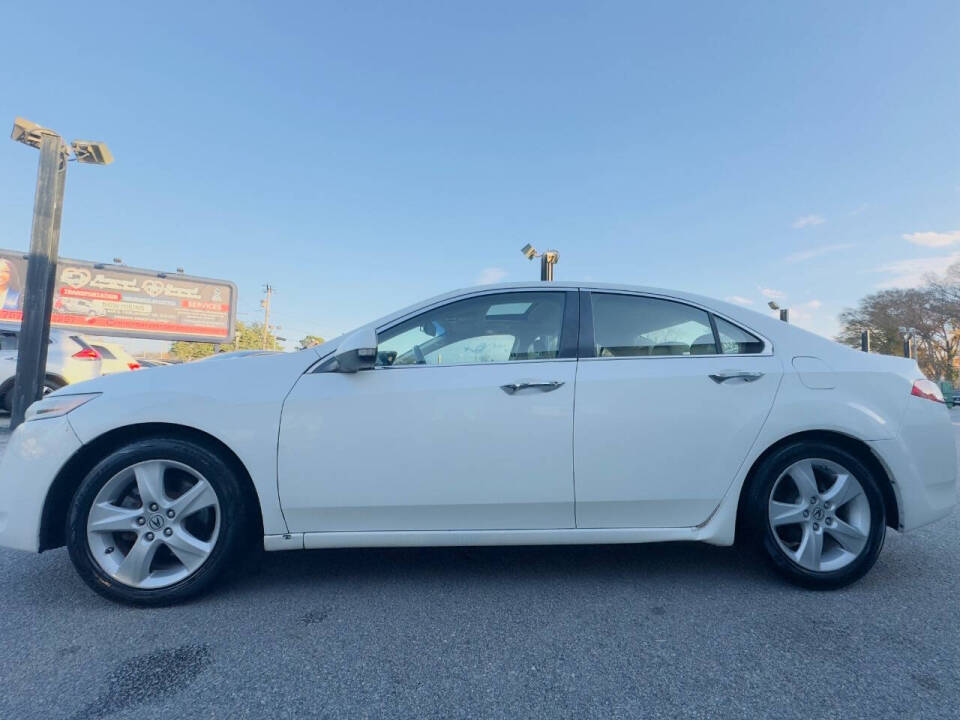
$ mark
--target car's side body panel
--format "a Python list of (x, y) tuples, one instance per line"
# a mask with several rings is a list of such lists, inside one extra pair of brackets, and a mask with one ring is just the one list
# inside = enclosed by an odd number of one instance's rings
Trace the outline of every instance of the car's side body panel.
[[(773, 356), (690, 356), (678, 357), (596, 358), (581, 360), (577, 380), (575, 454), (578, 528), (628, 527), (688, 527), (703, 523), (718, 505), (755, 440), (773, 403), (781, 376), (780, 362)], [(738, 369), (763, 374), (758, 380), (714, 382), (709, 374)]]
[(39, 534), (44, 504), (50, 484), (70, 458), (82, 445), (65, 416), (24, 423), (11, 437), (0, 461), (0, 545), (35, 552), (39, 551)]
[[(281, 501), (291, 531), (343, 531), (555, 528), (574, 527), (572, 451), (575, 359), (538, 362), (384, 368), (356, 373), (311, 373), (301, 378), (285, 403), (278, 461)], [(557, 390), (505, 392), (500, 386), (525, 381), (562, 382)]]
[(232, 362), (202, 363), (154, 368), (148, 373), (120, 373), (89, 382), (82, 387), (84, 392), (103, 392), (102, 396), (71, 413), (69, 419), (81, 441), (87, 443), (116, 428), (151, 423), (167, 423), (195, 429), (214, 437), (234, 451), (250, 475), (260, 501), (265, 534), (275, 534), (287, 532), (277, 493), (277, 438), (283, 401), (300, 375), (318, 359), (313, 349), (297, 353), (255, 356)]

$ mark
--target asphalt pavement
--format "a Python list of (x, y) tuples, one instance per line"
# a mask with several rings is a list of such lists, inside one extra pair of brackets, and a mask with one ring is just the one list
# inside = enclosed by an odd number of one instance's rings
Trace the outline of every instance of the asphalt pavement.
[(74, 574), (64, 549), (33, 555), (0, 549), (0, 718), (331, 718), (620, 717), (935, 718), (960, 716), (960, 512), (947, 520), (905, 536), (891, 531), (875, 569), (853, 587), (825, 594), (788, 586), (752, 556), (735, 550), (686, 543), (604, 547), (336, 550), (267, 554), (255, 569), (186, 606), (147, 610), (118, 606), (91, 593)]

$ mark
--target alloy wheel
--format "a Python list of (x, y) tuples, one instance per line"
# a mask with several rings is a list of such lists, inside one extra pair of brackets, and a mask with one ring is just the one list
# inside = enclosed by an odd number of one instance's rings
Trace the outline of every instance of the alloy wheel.
[(799, 460), (785, 469), (774, 483), (768, 505), (768, 518), (772, 533), (780, 548), (794, 563), (807, 570), (815, 572), (831, 572), (847, 566), (859, 557), (868, 543), (871, 526), (871, 514), (869, 502), (861, 484), (851, 472), (837, 462), (815, 458)]
[(157, 459), (136, 463), (122, 470), (105, 483), (95, 497), (87, 516), (86, 535), (91, 555), (103, 571), (119, 582), (138, 589), (156, 589), (170, 586), (185, 579), (201, 568), (215, 548), (220, 530), (220, 503), (213, 486), (196, 470), (182, 463)]

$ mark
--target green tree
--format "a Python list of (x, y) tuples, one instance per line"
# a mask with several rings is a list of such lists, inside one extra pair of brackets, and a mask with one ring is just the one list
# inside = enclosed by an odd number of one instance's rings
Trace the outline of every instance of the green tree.
[(960, 351), (960, 335), (956, 330), (960, 325), (960, 304), (950, 299), (949, 292), (957, 293), (960, 288), (947, 282), (942, 288), (930, 283), (922, 288), (886, 290), (865, 296), (855, 308), (844, 310), (839, 317), (842, 328), (836, 340), (855, 347), (860, 347), (860, 334), (863, 329), (871, 332), (871, 350), (882, 354), (903, 355), (903, 328), (913, 335), (917, 351), (917, 360), (922, 370), (929, 378), (954, 380), (957, 375), (952, 363)]
[[(261, 349), (263, 338), (263, 323), (246, 323), (238, 321), (236, 327), (235, 342), (221, 344), (221, 350), (227, 352), (237, 350)], [(214, 354), (214, 345), (210, 343), (202, 343), (178, 341), (171, 344), (170, 352), (183, 362), (202, 358)], [(267, 349), (276, 349), (276, 337), (268, 331), (267, 336)]]
[(299, 341), (298, 349), (305, 349), (317, 345), (323, 344), (326, 341), (322, 337), (314, 335), (307, 335)]

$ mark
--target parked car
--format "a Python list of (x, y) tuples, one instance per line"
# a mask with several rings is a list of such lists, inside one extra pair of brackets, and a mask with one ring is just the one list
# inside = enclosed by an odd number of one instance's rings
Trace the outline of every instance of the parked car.
[(97, 341), (91, 345), (100, 355), (102, 359), (102, 374), (105, 375), (121, 372), (127, 372), (141, 369), (140, 363), (119, 344)]
[[(84, 337), (78, 334), (59, 330), (51, 329), (47, 356), (46, 371), (43, 382), (43, 390), (45, 394), (68, 385), (98, 377), (101, 373), (101, 359), (97, 351), (90, 346)], [(9, 413), (12, 407), (20, 331), (19, 326), (0, 326), (0, 406)]]
[(136, 361), (140, 366), (141, 368), (145, 368), (167, 366), (173, 363), (165, 361), (153, 359), (137, 358)]
[(278, 351), (266, 350), (242, 350), (238, 351), (221, 352), (198, 359), (203, 361), (220, 360), (227, 360), (266, 355), (277, 354)]
[(956, 503), (957, 473), (953, 429), (939, 390), (912, 360), (862, 353), (744, 308), (688, 293), (616, 285), (547, 283), (488, 286), (450, 293), (393, 313), (331, 342), (298, 352), (181, 365), (160, 373), (123, 373), (55, 392), (30, 407), (27, 421), (14, 432), (0, 466), (0, 545), (36, 552), (66, 544), (77, 572), (92, 589), (114, 600), (145, 604), (173, 603), (208, 588), (256, 540), (269, 550), (386, 546), (629, 543), (687, 539), (728, 546), (737, 538), (763, 549), (774, 567), (793, 582), (815, 588), (837, 588), (861, 578), (877, 560), (888, 527), (906, 532), (945, 517)]

